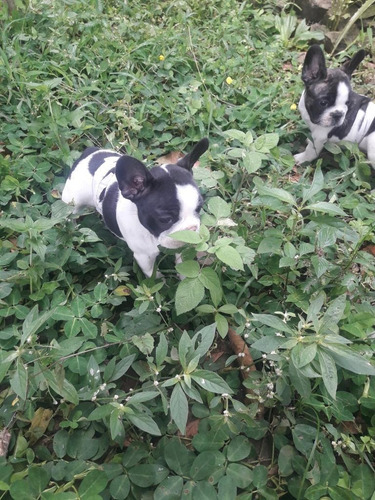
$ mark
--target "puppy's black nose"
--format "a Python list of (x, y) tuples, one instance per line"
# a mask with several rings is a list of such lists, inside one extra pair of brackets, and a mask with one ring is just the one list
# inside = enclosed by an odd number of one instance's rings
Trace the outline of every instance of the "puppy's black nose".
[(335, 111), (331, 113), (331, 117), (337, 122), (343, 117), (344, 113), (341, 111)]

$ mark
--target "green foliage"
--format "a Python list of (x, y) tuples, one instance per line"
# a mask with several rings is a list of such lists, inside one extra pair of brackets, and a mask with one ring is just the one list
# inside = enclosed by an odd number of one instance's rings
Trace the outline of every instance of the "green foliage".
[[(0, 459), (0, 497), (6, 499), (133, 499), (224, 498), (371, 499), (374, 494), (375, 383), (373, 362), (374, 302), (374, 257), (363, 249), (374, 244), (374, 197), (371, 172), (363, 156), (353, 144), (327, 145), (327, 156), (294, 174), (293, 154), (302, 145), (304, 128), (292, 106), (302, 91), (296, 53), (314, 35), (294, 14), (276, 13), (271, 4), (226, 0), (162, 2), (110, 1), (15, 2), (13, 11), (0, 7), (1, 33), (0, 64), (1, 92), (0, 203), (2, 207), (0, 255), (0, 443), (8, 442)], [(182, 231), (172, 236), (185, 243), (177, 265), (171, 251), (163, 252), (158, 264), (163, 277), (144, 279), (125, 244), (109, 234), (95, 213), (75, 214), (59, 198), (69, 167), (87, 144), (122, 149), (150, 163), (170, 150), (181, 150), (207, 134), (212, 145), (193, 172), (205, 198), (200, 232)], [(255, 365), (241, 365), (243, 352), (232, 352), (228, 339), (233, 331), (250, 353)]]

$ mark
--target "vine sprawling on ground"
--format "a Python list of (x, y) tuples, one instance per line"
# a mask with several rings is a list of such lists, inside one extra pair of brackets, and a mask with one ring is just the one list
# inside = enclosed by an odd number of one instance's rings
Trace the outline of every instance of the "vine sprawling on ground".
[[(128, 499), (307, 499), (374, 500), (375, 400), (374, 366), (371, 362), (375, 321), (374, 196), (369, 166), (353, 144), (331, 145), (320, 160), (295, 170), (292, 154), (303, 148), (307, 132), (295, 108), (301, 92), (300, 57), (311, 40), (322, 41), (322, 32), (313, 31), (290, 10), (281, 12), (275, 3), (227, 0), (126, 1), (76, 0), (28, 2), (17, 0), (11, 14), (1, 5), (0, 82), (1, 262), (0, 305), (0, 498), (21, 500)], [(151, 164), (170, 151), (185, 151), (203, 136), (210, 136), (210, 148), (194, 171), (205, 201), (200, 234), (180, 234), (186, 243), (176, 267), (172, 251), (163, 252), (158, 264), (164, 279), (144, 279), (125, 244), (113, 237), (93, 211), (79, 217), (59, 199), (69, 167), (88, 144), (125, 151)], [(361, 30), (356, 42), (335, 57), (336, 65), (364, 44), (373, 43), (368, 31)], [(370, 94), (368, 61), (364, 62), (353, 83), (357, 90)]]

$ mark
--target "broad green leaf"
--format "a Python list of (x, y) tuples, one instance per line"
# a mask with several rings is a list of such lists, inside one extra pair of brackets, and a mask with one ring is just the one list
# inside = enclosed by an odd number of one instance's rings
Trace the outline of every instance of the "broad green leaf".
[(288, 476), (292, 474), (294, 470), (292, 462), (295, 455), (296, 455), (296, 451), (294, 447), (290, 445), (285, 445), (279, 450), (278, 463), (279, 471), (280, 475), (284, 477)]
[(235, 480), (229, 476), (225, 475), (226, 476), (221, 477), (218, 483), (218, 498), (221, 499), (233, 499), (237, 498), (237, 488)]
[(292, 334), (293, 334), (293, 330), (287, 325), (287, 323), (282, 320), (278, 317), (273, 315), (267, 314), (253, 314), (253, 320), (261, 323), (275, 329), (276, 330), (280, 332), (286, 332)]
[(176, 424), (182, 435), (186, 434), (185, 433), (188, 416), (188, 403), (187, 398), (180, 384), (176, 384), (173, 389), (172, 394), (170, 400), (170, 409), (171, 417)]
[(166, 478), (169, 474), (169, 470), (165, 467), (160, 464), (141, 464), (133, 467), (128, 471), (128, 475), (131, 482), (138, 486), (145, 488), (149, 487), (153, 485), (158, 484)]
[(195, 278), (199, 275), (200, 269), (200, 267), (197, 261), (189, 260), (176, 264), (176, 270), (182, 275), (189, 278)]
[(338, 385), (337, 374), (337, 370), (335, 362), (331, 355), (319, 348), (318, 351), (318, 355), (321, 373), (323, 381), (328, 393), (330, 394), (333, 399), (336, 399), (337, 383)]
[(52, 316), (54, 312), (52, 309), (43, 313), (39, 313), (37, 304), (30, 312), (26, 317), (23, 323), (22, 327), (21, 346), (26, 342), (27, 338), (37, 332), (40, 327), (44, 325)]
[(369, 361), (346, 346), (330, 344), (326, 344), (323, 348), (334, 360), (338, 365), (354, 373), (362, 375), (375, 375), (375, 368)]
[[(146, 355), (150, 355), (154, 348), (154, 339), (150, 333), (145, 333), (144, 335), (131, 337), (131, 340), (134, 345), (138, 348), (140, 352)], [(127, 366), (129, 362), (129, 359), (126, 364)]]
[(13, 482), (10, 486), (10, 494), (12, 499), (15, 500), (35, 500), (36, 497), (35, 497), (33, 493), (28, 486), (28, 482), (24, 481), (26, 480), (24, 479), (20, 480), (17, 480)]
[(307, 189), (304, 188), (303, 191), (302, 203), (305, 204), (305, 202), (310, 200), (319, 192), (325, 187), (324, 178), (320, 166), (317, 166), (315, 170), (314, 177), (310, 187)]
[(175, 302), (176, 312), (178, 316), (193, 309), (200, 303), (204, 296), (204, 287), (198, 278), (186, 278), (180, 282), (177, 288), (175, 298)]
[(244, 132), (236, 129), (228, 129), (230, 130), (223, 131), (223, 135), (228, 138), (237, 140), (243, 143), (245, 139), (246, 135)]
[(114, 478), (111, 482), (110, 486), (110, 490), (111, 498), (115, 500), (126, 500), (130, 491), (130, 483), (129, 478), (125, 475), (121, 475)]
[(108, 404), (104, 404), (106, 405), (99, 406), (92, 411), (87, 418), (90, 421), (96, 420), (100, 420), (110, 415), (114, 409), (113, 405)]
[(279, 188), (270, 187), (260, 183), (257, 183), (256, 187), (259, 195), (264, 196), (269, 196), (277, 199), (290, 205), (296, 205), (296, 202), (293, 196), (287, 191), (283, 189)]
[(204, 370), (197, 370), (191, 374), (191, 378), (200, 386), (206, 390), (212, 392), (222, 394), (222, 393), (231, 394), (232, 391), (225, 381), (218, 375), (216, 373)]
[(132, 414), (126, 414), (126, 417), (130, 422), (141, 430), (151, 435), (160, 436), (161, 434), (160, 430), (156, 423), (150, 416), (145, 413), (136, 413)]
[(179, 341), (178, 352), (180, 362), (184, 370), (186, 369), (187, 365), (187, 355), (188, 353), (193, 347), (194, 342), (193, 341), (187, 333), (188, 332), (184, 331), (181, 336)]
[(215, 322), (202, 328), (193, 336), (192, 341), (196, 346), (194, 353), (196, 357), (197, 356), (201, 357), (206, 355), (214, 340), (216, 331), (216, 327)]
[(188, 476), (190, 469), (195, 457), (194, 453), (188, 449), (180, 440), (176, 438), (171, 438), (167, 443), (165, 447), (164, 457), (169, 468), (179, 476)]
[(299, 370), (295, 367), (292, 360), (290, 360), (289, 365), (289, 376), (292, 384), (296, 389), (301, 396), (305, 398), (309, 397), (311, 393), (311, 385), (309, 379)]
[(117, 380), (123, 376), (127, 371), (135, 360), (136, 356), (137, 355), (134, 354), (127, 356), (122, 359), (115, 365), (110, 381), (114, 381)]
[(231, 205), (221, 198), (217, 196), (210, 198), (207, 204), (207, 206), (209, 210), (216, 218), (216, 219), (225, 218), (229, 216), (231, 212)]
[(96, 300), (98, 301), (102, 301), (106, 298), (108, 291), (108, 287), (103, 283), (99, 283), (95, 286), (94, 291), (94, 295)]
[(108, 479), (104, 471), (99, 470), (95, 470), (88, 473), (83, 479), (78, 489), (78, 493), (81, 500), (90, 500), (96, 495), (102, 492), (105, 488), (108, 482)]
[(27, 396), (28, 382), (28, 373), (26, 369), (21, 360), (18, 360), (15, 372), (10, 379), (10, 385), (12, 389), (15, 393), (21, 400), (26, 401)]
[(243, 489), (247, 488), (252, 482), (253, 478), (253, 473), (251, 469), (242, 464), (230, 463), (227, 468), (227, 476), (231, 478), (237, 487)]
[(243, 460), (249, 456), (251, 450), (251, 446), (249, 441), (246, 437), (242, 436), (234, 436), (229, 442), (227, 449), (227, 459), (231, 462), (237, 462)]
[(35, 495), (35, 498), (38, 498), (48, 484), (50, 479), (50, 473), (48, 469), (41, 467), (34, 466), (29, 469), (28, 480), (29, 478), (29, 484), (31, 492)]
[(283, 346), (288, 340), (288, 339), (272, 335), (264, 336), (257, 340), (252, 344), (252, 348), (265, 353), (270, 353), (274, 351)]
[(296, 368), (301, 368), (306, 365), (310, 363), (315, 358), (317, 351), (317, 344), (315, 343), (310, 344), (298, 343), (291, 351), (291, 357)]
[(218, 248), (215, 252), (216, 256), (225, 264), (234, 270), (239, 270), (244, 271), (242, 258), (238, 251), (234, 248), (228, 245), (229, 246), (225, 246)]
[(153, 500), (176, 500), (182, 498), (183, 481), (182, 477), (175, 476), (171, 476), (166, 478), (159, 484), (154, 492), (153, 496)]
[(281, 249), (282, 243), (282, 239), (277, 237), (272, 236), (262, 239), (258, 247), (257, 252), (259, 254), (273, 254), (282, 255), (282, 251)]
[(332, 331), (336, 333), (338, 330), (338, 323), (343, 317), (346, 305), (346, 294), (342, 294), (334, 300), (332, 301), (324, 314), (319, 328), (318, 333), (326, 333), (326, 330)]
[(247, 172), (247, 173), (251, 174), (254, 173), (260, 169), (262, 164), (262, 160), (265, 158), (265, 154), (255, 151), (250, 151), (246, 152), (243, 158), (243, 164)]
[(318, 202), (304, 207), (304, 209), (319, 212), (330, 215), (334, 215), (347, 216), (347, 214), (338, 206), (332, 203), (328, 202), (325, 202), (321, 201), (323, 202)]
[(209, 290), (212, 301), (216, 308), (219, 303), (220, 303), (222, 299), (223, 293), (221, 282), (215, 270), (209, 267), (206, 267), (201, 270), (199, 277), (200, 282), (202, 283), (205, 288)]
[(68, 444), (69, 438), (69, 434), (66, 430), (62, 429), (63, 430), (58, 430), (55, 434), (53, 438), (53, 449), (58, 458), (62, 458), (66, 455), (67, 451)]
[(272, 149), (276, 147), (279, 141), (279, 135), (276, 133), (266, 133), (266, 134), (259, 136), (254, 142), (254, 146), (256, 150), (267, 153)]
[(322, 309), (326, 296), (323, 290), (311, 299), (309, 307), (307, 313), (307, 320), (306, 318), (307, 323), (312, 322), (315, 326), (317, 323), (318, 317), (322, 311)]
[(219, 307), (218, 312), (225, 314), (229, 314), (232, 315), (238, 312), (238, 308), (233, 304), (224, 304), (223, 306)]
[(317, 438), (318, 430), (314, 427), (309, 425), (303, 424), (297, 424), (292, 430), (293, 441), (296, 449), (308, 458), (310, 454), (312, 449)]
[(226, 317), (219, 313), (215, 313), (215, 320), (217, 327), (218, 332), (220, 336), (220, 337), (225, 338), (226, 334), (227, 336), (229, 326)]
[(157, 347), (156, 348), (155, 352), (156, 364), (157, 366), (161, 366), (163, 362), (164, 362), (168, 352), (168, 343), (165, 336), (164, 332), (161, 332), (160, 336), (159, 337), (159, 342)]
[(110, 417), (110, 429), (111, 437), (114, 441), (117, 438), (122, 437), (124, 434), (124, 425), (122, 419), (122, 412), (117, 409), (116, 409), (111, 412)]
[(193, 480), (197, 481), (201, 480), (206, 479), (215, 472), (217, 467), (216, 462), (216, 457), (214, 452), (208, 451), (203, 451), (196, 457), (191, 467), (190, 474)]
[(202, 242), (202, 239), (198, 232), (188, 230), (184, 230), (182, 231), (178, 231), (169, 235), (171, 238), (185, 243), (194, 244), (198, 244)]
[(370, 468), (367, 464), (361, 463), (356, 466), (353, 470), (352, 477), (352, 488), (353, 492), (359, 497), (367, 500), (373, 495), (375, 488), (374, 472)]
[(268, 478), (268, 472), (267, 468), (263, 465), (257, 465), (253, 470), (253, 483), (256, 488), (261, 488), (267, 484)]

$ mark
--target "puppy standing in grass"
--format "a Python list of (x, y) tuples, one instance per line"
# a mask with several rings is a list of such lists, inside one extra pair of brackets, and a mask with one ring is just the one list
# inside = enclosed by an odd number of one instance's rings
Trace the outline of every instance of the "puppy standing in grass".
[(299, 109), (303, 119), (310, 129), (312, 136), (312, 141), (308, 140), (308, 144), (304, 152), (294, 155), (295, 161), (299, 164), (312, 161), (318, 157), (326, 142), (336, 142), (343, 140), (357, 143), (360, 149), (365, 152), (373, 168), (375, 168), (375, 104), (371, 102), (369, 98), (354, 92), (351, 87), (350, 80), (352, 73), (358, 66), (365, 56), (365, 51), (361, 50), (357, 53), (339, 69), (327, 69), (324, 54), (319, 45), (312, 45), (307, 52), (302, 71), (302, 80), (306, 86), (299, 103)]
[(107, 227), (118, 237), (126, 241), (140, 267), (146, 276), (151, 276), (156, 258), (159, 253), (158, 245), (168, 248), (177, 248), (183, 244), (171, 238), (169, 234), (182, 230), (198, 231), (200, 227), (199, 211), (202, 205), (202, 197), (193, 179), (192, 170), (193, 165), (208, 148), (208, 139), (204, 138), (196, 144), (192, 151), (174, 164), (167, 164), (148, 170), (144, 164), (131, 156), (121, 155), (113, 151), (89, 147), (73, 165), (62, 193), (62, 200), (66, 203), (74, 203), (77, 212), (83, 206), (94, 207), (102, 216)]

